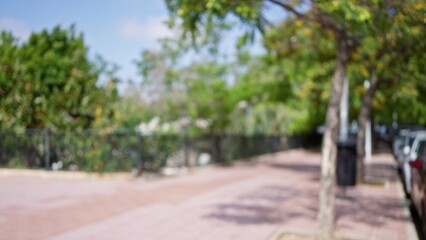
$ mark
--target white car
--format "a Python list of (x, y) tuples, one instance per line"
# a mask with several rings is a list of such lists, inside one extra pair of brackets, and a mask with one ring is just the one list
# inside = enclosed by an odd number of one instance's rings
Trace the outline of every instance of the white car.
[(419, 148), (422, 142), (426, 142), (426, 131), (420, 131), (418, 132), (414, 132), (410, 133), (410, 136), (408, 144), (403, 147), (403, 151), (402, 155), (398, 158), (398, 163), (403, 165), (402, 166), (402, 174), (406, 192), (408, 196), (411, 192), (411, 169), (409, 163), (410, 162), (416, 160), (417, 157), (419, 152)]

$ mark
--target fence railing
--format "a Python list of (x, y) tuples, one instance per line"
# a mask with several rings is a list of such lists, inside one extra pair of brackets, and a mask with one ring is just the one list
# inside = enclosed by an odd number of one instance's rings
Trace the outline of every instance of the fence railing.
[(258, 155), (300, 147), (302, 143), (302, 137), (274, 136), (258, 135), (254, 136), (218, 135), (191, 137), (180, 135), (163, 135), (143, 136), (133, 131), (126, 131), (107, 133), (92, 130), (54, 131), (46, 129), (31, 129), (23, 131), (0, 130), (0, 167), (13, 168), (52, 169), (108, 172), (115, 171), (128, 171), (135, 169), (142, 171), (156, 172), (165, 167), (175, 167), (204, 165), (214, 163), (230, 163), (236, 159), (242, 159)]

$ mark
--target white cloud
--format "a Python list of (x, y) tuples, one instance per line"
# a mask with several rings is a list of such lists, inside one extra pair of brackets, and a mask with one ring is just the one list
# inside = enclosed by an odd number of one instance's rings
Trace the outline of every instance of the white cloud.
[(165, 23), (166, 17), (153, 17), (147, 19), (143, 22), (136, 18), (130, 18), (123, 21), (119, 24), (119, 31), (121, 36), (127, 39), (145, 41), (153, 41), (162, 38), (168, 37), (172, 37), (175, 35), (171, 29), (169, 29)]
[(31, 31), (28, 25), (24, 22), (16, 19), (10, 18), (0, 18), (0, 30), (12, 31), (13, 35), (14, 35), (22, 40), (27, 40), (31, 33)]

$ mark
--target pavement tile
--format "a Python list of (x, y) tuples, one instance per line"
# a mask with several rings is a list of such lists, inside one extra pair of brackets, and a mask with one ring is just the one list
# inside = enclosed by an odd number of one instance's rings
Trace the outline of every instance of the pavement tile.
[[(233, 167), (191, 171), (186, 175), (168, 178), (128, 180), (119, 179), (107, 180), (48, 179), (14, 176), (0, 177), (0, 192), (8, 192), (0, 196), (0, 239), (187, 239), (267, 239), (279, 229), (290, 232), (313, 234), (318, 230), (316, 223), (320, 165), (320, 153), (297, 150), (259, 157), (256, 163), (240, 163)], [(336, 200), (336, 234), (364, 239), (408, 239), (406, 235), (406, 226), (411, 222), (403, 214), (404, 207), (398, 194), (398, 181), (391, 154), (380, 154), (374, 156), (370, 164), (366, 166), (367, 178), (387, 183), (381, 186), (363, 185), (348, 189), (346, 198)]]

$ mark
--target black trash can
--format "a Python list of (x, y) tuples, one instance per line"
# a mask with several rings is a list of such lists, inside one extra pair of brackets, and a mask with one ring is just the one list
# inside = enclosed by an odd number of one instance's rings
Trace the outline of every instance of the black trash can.
[(356, 142), (352, 140), (347, 140), (345, 141), (339, 141), (337, 144), (337, 164), (336, 168), (337, 186), (355, 186), (356, 184), (357, 155), (356, 152)]

